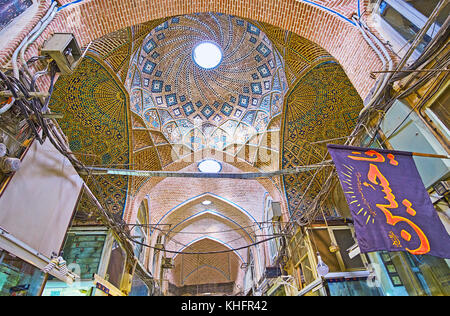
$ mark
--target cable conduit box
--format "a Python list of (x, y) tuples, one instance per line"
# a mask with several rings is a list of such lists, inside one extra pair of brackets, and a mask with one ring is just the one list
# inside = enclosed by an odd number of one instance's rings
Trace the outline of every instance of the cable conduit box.
[(272, 201), (271, 206), (272, 206), (273, 216), (272, 221), (277, 221), (281, 220), (282, 215), (281, 208), (281, 204), (280, 202)]
[(41, 51), (41, 54), (50, 56), (56, 63), (59, 69), (62, 74), (70, 74), (74, 70), (78, 63), (82, 55), (81, 50), (76, 39), (72, 33), (54, 33), (52, 37), (45, 42), (44, 46)]

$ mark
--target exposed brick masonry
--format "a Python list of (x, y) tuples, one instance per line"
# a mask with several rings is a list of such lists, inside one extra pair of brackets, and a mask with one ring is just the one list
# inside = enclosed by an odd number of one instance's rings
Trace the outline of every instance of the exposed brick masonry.
[[(81, 46), (86, 46), (91, 41), (109, 33), (116, 31), (125, 27), (168, 16), (210, 11), (219, 12), (256, 20), (274, 25), (296, 33), (316, 43), (325, 49), (339, 61), (363, 100), (375, 82), (369, 75), (370, 71), (381, 69), (381, 63), (375, 53), (365, 41), (359, 32), (353, 25), (334, 14), (319, 7), (303, 2), (292, 0), (281, 1), (275, 0), (250, 0), (246, 1), (236, 0), (221, 0), (215, 1), (199, 0), (195, 1), (179, 0), (158, 1), (138, 0), (125, 1), (121, 0), (90, 0), (68, 6), (59, 12), (52, 23), (28, 50), (27, 57), (35, 55), (45, 40), (54, 32), (73, 32)], [(328, 6), (349, 19), (356, 11), (356, 1), (339, 1), (335, 2), (317, 0), (316, 3)], [(0, 65), (6, 64), (11, 57), (14, 50), (27, 33), (44, 14), (40, 7), (39, 13), (24, 31), (19, 38), (13, 40), (10, 46), (0, 53)], [(50, 0), (42, 1), (42, 9), (49, 6)], [(67, 1), (58, 1), (62, 4), (70, 3)]]

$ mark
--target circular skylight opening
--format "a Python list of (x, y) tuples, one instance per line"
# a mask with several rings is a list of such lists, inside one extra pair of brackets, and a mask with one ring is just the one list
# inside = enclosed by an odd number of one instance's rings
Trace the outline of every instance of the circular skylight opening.
[(221, 171), (222, 167), (220, 163), (215, 160), (209, 159), (208, 159), (201, 161), (198, 165), (198, 170), (199, 168), (200, 172), (207, 173), (217, 173)]
[(212, 204), (212, 202), (208, 200), (206, 200), (201, 203), (204, 205), (208, 205)]
[(194, 47), (193, 54), (193, 58), (196, 64), (202, 68), (206, 69), (210, 69), (214, 68), (219, 65), (222, 59), (222, 52), (218, 45), (212, 42), (203, 42)]

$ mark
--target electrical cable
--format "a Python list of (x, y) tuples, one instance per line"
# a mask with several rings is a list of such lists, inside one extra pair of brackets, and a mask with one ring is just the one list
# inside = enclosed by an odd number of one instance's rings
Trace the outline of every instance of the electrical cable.
[[(246, 228), (250, 228), (254, 227), (259, 224), (265, 225), (270, 225), (273, 223), (271, 222), (259, 222), (251, 225), (245, 226), (238, 228), (232, 228), (225, 230), (207, 232), (209, 231), (197, 231), (199, 232), (192, 231), (188, 231), (186, 232), (181, 230), (179, 231), (172, 231), (168, 229), (164, 229), (155, 227), (154, 229), (159, 231), (163, 233), (184, 234), (213, 234), (229, 232), (236, 231), (245, 230), (246, 232)], [(151, 225), (152, 224), (129, 224), (130, 226), (134, 226), (143, 227)], [(166, 224), (169, 225), (175, 225), (173, 224)]]
[(242, 246), (237, 248), (218, 251), (198, 252), (193, 252), (175, 251), (157, 248), (141, 242), (135, 241), (130, 237), (128, 239), (132, 242), (139, 245), (156, 250), (163, 252), (175, 254), (199, 255), (216, 254), (232, 252), (239, 250), (246, 249), (259, 244), (264, 243), (273, 239), (283, 237), (281, 236), (275, 236), (270, 238), (269, 238), (249, 244), (245, 246)]

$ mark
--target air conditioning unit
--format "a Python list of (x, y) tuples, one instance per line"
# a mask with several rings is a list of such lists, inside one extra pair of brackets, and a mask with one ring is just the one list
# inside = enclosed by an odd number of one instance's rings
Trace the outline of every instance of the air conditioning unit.
[(273, 216), (272, 221), (278, 221), (280, 220), (282, 215), (281, 208), (281, 204), (280, 202), (276, 202), (272, 201), (271, 206), (272, 206)]
[(82, 56), (81, 50), (73, 34), (69, 33), (55, 33), (50, 39), (45, 42), (44, 46), (41, 51), (41, 54), (50, 56), (56, 63), (59, 69), (62, 74), (68, 74), (72, 73)]

